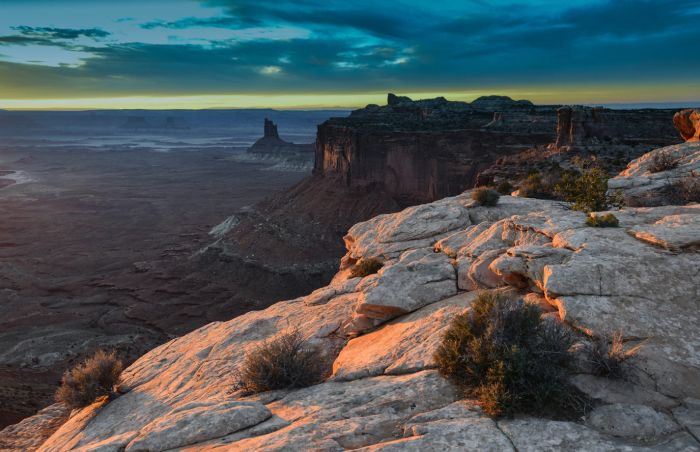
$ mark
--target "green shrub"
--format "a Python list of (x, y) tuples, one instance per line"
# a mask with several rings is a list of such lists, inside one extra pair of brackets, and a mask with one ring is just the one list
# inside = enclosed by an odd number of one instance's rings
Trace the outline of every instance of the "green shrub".
[(492, 207), (497, 205), (500, 195), (497, 191), (490, 188), (485, 187), (481, 187), (475, 189), (471, 194), (471, 198), (479, 204), (477, 205), (483, 206)]
[(604, 171), (599, 168), (592, 168), (579, 174), (571, 173), (565, 173), (556, 188), (564, 200), (573, 203), (573, 209), (588, 212), (594, 212), (607, 210), (612, 207), (621, 205), (621, 200), (617, 194), (607, 195), (608, 183), (608, 176)]
[(615, 215), (611, 213), (604, 215), (594, 215), (590, 214), (586, 220), (586, 224), (593, 227), (619, 227), (619, 221)]
[(383, 266), (383, 262), (377, 258), (371, 257), (369, 258), (362, 258), (355, 264), (351, 270), (350, 274), (350, 278), (359, 277), (365, 277), (369, 275), (377, 273)]
[(114, 352), (109, 353), (99, 350), (91, 357), (64, 373), (61, 385), (55, 395), (56, 401), (63, 403), (72, 408), (80, 408), (91, 404), (101, 397), (106, 396), (110, 397), (115, 395), (114, 388), (119, 382), (123, 366), (122, 362), (117, 358)]
[(503, 180), (497, 185), (496, 189), (500, 195), (508, 195), (513, 191), (513, 187), (511, 183), (507, 180)]
[(623, 362), (637, 353), (641, 346), (634, 347), (628, 350), (624, 349), (622, 334), (618, 332), (611, 337), (602, 337), (594, 338), (588, 354), (592, 369), (592, 373), (595, 375), (615, 379), (619, 379), (624, 378), (625, 374)]
[(568, 367), (573, 360), (569, 349), (573, 342), (573, 336), (566, 327), (550, 319), (542, 319), (540, 307), (517, 300), (511, 300), (492, 292), (481, 292), (469, 311), (453, 319), (434, 357), (441, 374), (450, 379), (464, 389), (467, 396), (478, 398), (484, 410), (492, 416), (511, 415), (515, 413), (552, 414), (578, 414), (582, 408), (582, 399), (579, 392), (568, 383), (569, 372)]
[(519, 185), (519, 197), (546, 199), (556, 199), (557, 197), (555, 190), (555, 185), (544, 179), (542, 177), (539, 173), (532, 173)]
[(652, 157), (650, 165), (647, 169), (652, 173), (656, 173), (669, 170), (674, 168), (678, 166), (678, 160), (674, 159), (669, 153), (656, 152)]
[(297, 330), (280, 335), (275, 339), (267, 341), (246, 355), (242, 367), (238, 372), (235, 387), (247, 393), (256, 393), (280, 389), (289, 389), (305, 387), (319, 383), (324, 379), (327, 372), (327, 363), (319, 349), (308, 344)]

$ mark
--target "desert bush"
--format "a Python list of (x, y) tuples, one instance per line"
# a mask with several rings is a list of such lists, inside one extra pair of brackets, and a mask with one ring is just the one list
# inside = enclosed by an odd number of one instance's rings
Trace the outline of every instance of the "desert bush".
[(564, 174), (556, 189), (563, 199), (573, 203), (572, 209), (587, 212), (594, 212), (606, 210), (612, 207), (619, 207), (622, 203), (620, 196), (616, 194), (608, 195), (608, 176), (604, 171), (599, 168), (592, 168), (579, 174), (569, 173)]
[(272, 340), (266, 341), (245, 356), (242, 366), (237, 373), (235, 387), (247, 393), (256, 393), (280, 389), (288, 389), (306, 387), (319, 383), (324, 379), (327, 372), (327, 361), (317, 347), (311, 346), (305, 341), (299, 331), (296, 330), (283, 334)]
[(674, 204), (685, 204), (689, 203), (700, 202), (700, 174), (694, 172), (680, 179), (671, 185), (669, 192), (669, 194)]
[(554, 186), (543, 179), (539, 173), (534, 173), (529, 175), (520, 185), (519, 190), (519, 196), (528, 198), (551, 199), (555, 199), (556, 195), (554, 191)]
[(497, 185), (496, 189), (500, 195), (508, 195), (513, 191), (513, 187), (511, 183), (507, 180), (503, 180)]
[(481, 187), (475, 189), (471, 194), (471, 198), (475, 201), (481, 206), (492, 207), (497, 205), (500, 195), (496, 190), (489, 188), (485, 187)]
[(455, 317), (448, 328), (434, 357), (440, 373), (462, 387), (468, 397), (477, 397), (486, 413), (496, 416), (518, 413), (549, 414), (555, 415), (580, 413), (582, 407), (580, 393), (568, 383), (569, 367), (573, 359), (569, 349), (573, 342), (573, 335), (566, 327), (550, 319), (542, 319), (540, 307), (518, 300), (508, 299), (494, 292), (481, 292), (473, 303), (471, 309), (464, 314)]
[(668, 153), (656, 152), (652, 157), (651, 162), (648, 168), (651, 173), (656, 173), (669, 170), (674, 168), (678, 166), (678, 161), (669, 154)]
[(353, 267), (350, 272), (350, 278), (359, 277), (364, 277), (373, 274), (377, 273), (383, 266), (383, 262), (377, 258), (373, 257), (360, 259)]
[(61, 385), (55, 395), (56, 401), (63, 403), (72, 408), (80, 408), (91, 404), (101, 397), (106, 396), (110, 397), (115, 394), (114, 388), (119, 382), (119, 378), (123, 368), (123, 364), (116, 356), (114, 352), (106, 353), (100, 349), (91, 357), (64, 373)]
[(588, 352), (589, 360), (594, 375), (616, 379), (624, 378), (625, 372), (623, 364), (625, 360), (635, 355), (639, 350), (640, 346), (635, 347), (625, 350), (621, 332), (617, 332), (610, 337), (607, 336), (594, 338)]
[(605, 215), (589, 215), (586, 220), (586, 224), (593, 227), (619, 227), (619, 221), (615, 215), (611, 213), (609, 213)]

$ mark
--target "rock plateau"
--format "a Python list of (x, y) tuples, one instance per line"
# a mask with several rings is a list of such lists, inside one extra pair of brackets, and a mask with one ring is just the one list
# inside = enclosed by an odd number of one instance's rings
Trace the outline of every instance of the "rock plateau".
[[(353, 226), (345, 236), (346, 254), (332, 283), (308, 295), (275, 304), (264, 310), (250, 312), (227, 322), (215, 322), (165, 344), (144, 355), (124, 372), (124, 394), (107, 404), (98, 403), (76, 412), (38, 448), (43, 451), (86, 450), (349, 450), (573, 450), (681, 451), (700, 450), (698, 430), (700, 415), (700, 253), (700, 204), (630, 208), (616, 211), (620, 228), (586, 227), (585, 214), (571, 210), (562, 202), (503, 196), (496, 207), (477, 207), (468, 192), (376, 217)], [(642, 343), (639, 353), (626, 362), (630, 377), (625, 382), (595, 377), (583, 361), (572, 382), (597, 402), (595, 407), (580, 421), (558, 421), (529, 416), (493, 420), (436, 372), (433, 353), (453, 315), (468, 310), (479, 288), (502, 288), (539, 302), (584, 339), (622, 331), (626, 348)], [(332, 364), (332, 375), (323, 383), (303, 389), (244, 396), (232, 390), (234, 375), (248, 351), (293, 327), (324, 350)], [(374, 275), (347, 279), (350, 268), (362, 257), (382, 258), (385, 266)], [(700, 149), (691, 142), (676, 147), (690, 159), (697, 159)], [(31, 429), (36, 421), (27, 420), (24, 429)], [(621, 173), (620, 180), (635, 177)]]

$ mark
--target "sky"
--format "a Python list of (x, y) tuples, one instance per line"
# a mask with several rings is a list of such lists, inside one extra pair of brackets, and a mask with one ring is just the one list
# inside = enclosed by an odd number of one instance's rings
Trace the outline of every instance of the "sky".
[(439, 1), (315, 0), (91, 0), (0, 0), (0, 108), (23, 109), (144, 108), (241, 108), (260, 107), (293, 108), (352, 107), (385, 102), (387, 91), (419, 98), (443, 96), (453, 100), (471, 100), (481, 95), (502, 94), (539, 103), (589, 103), (700, 102), (700, 60), (697, 56), (697, 44), (700, 40), (700, 0), (443, 0)]

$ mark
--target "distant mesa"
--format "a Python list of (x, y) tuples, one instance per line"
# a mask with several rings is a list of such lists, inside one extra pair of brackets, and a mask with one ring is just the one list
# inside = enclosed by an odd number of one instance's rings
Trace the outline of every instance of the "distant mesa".
[(258, 140), (246, 151), (250, 154), (285, 155), (286, 154), (308, 154), (311, 160), (311, 155), (314, 151), (314, 144), (297, 144), (283, 140), (279, 136), (277, 125), (266, 117), (264, 120), (264, 136)]

